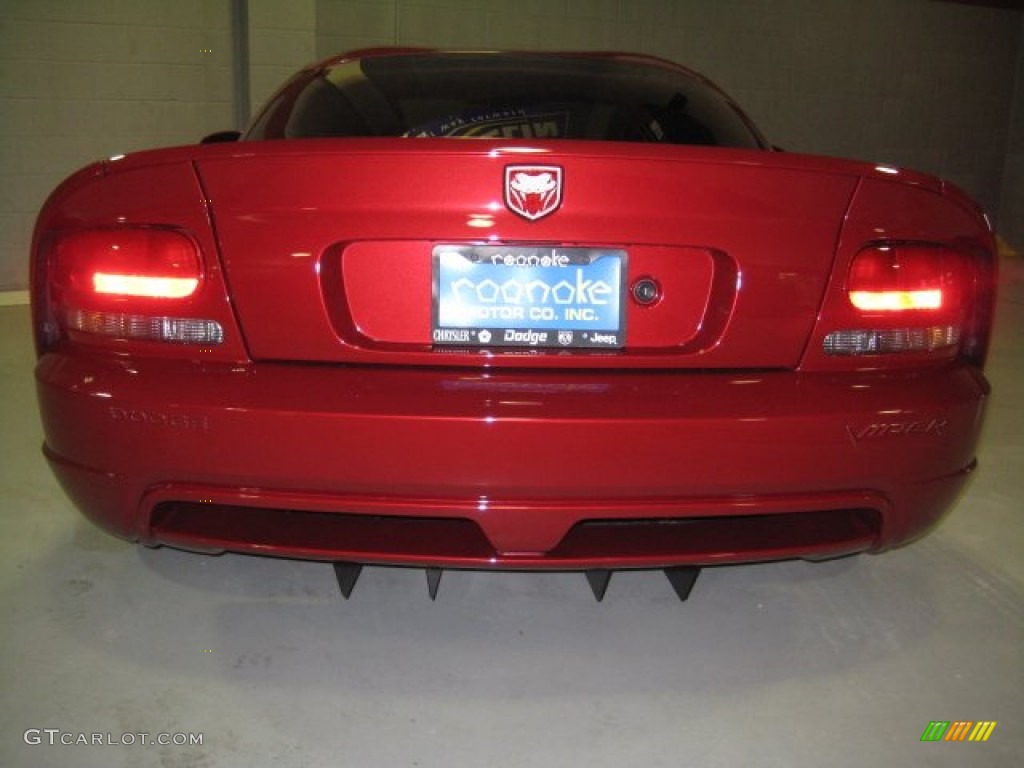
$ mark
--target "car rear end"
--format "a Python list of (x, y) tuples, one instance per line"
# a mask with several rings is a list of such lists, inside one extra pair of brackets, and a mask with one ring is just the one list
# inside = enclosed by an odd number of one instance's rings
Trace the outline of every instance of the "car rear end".
[[(665, 567), (790, 558), (818, 559), (897, 546), (922, 534), (947, 511), (972, 470), (988, 387), (982, 373), (992, 315), (993, 243), (982, 215), (960, 192), (936, 179), (893, 168), (771, 152), (734, 105), (697, 78), (636, 57), (537, 57), (521, 62), (421, 53), (334, 60), (302, 73), (271, 102), (244, 142), (143, 153), (87, 168), (58, 188), (41, 214), (34, 244), (33, 297), (39, 359), (37, 378), (49, 460), (70, 496), (90, 518), (117, 535), (147, 543), (363, 563), (539, 569)], [(578, 72), (572, 88), (614, 91), (670, 75), (700, 84), (696, 91), (607, 104), (569, 100), (564, 70)], [(326, 127), (353, 122), (362, 122), (357, 136), (331, 136)]]

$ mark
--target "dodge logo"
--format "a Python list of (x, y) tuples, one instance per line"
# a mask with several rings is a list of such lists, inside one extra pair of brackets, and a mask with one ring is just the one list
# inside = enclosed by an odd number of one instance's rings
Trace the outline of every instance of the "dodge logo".
[(515, 213), (531, 221), (536, 221), (554, 212), (562, 203), (563, 172), (559, 166), (533, 165), (515, 165), (506, 167), (505, 174), (504, 194), (506, 206)]

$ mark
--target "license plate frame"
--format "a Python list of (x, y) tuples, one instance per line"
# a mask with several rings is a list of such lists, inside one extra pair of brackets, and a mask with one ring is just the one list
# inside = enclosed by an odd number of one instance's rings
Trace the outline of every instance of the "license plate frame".
[(626, 249), (618, 248), (438, 244), (432, 251), (432, 341), (438, 347), (550, 348), (572, 350), (618, 350), (625, 346), (626, 324), (626, 291), (628, 256)]

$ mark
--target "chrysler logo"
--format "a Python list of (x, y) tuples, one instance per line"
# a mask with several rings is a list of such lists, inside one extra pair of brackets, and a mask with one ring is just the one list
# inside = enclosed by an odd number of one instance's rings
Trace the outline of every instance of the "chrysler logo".
[(530, 221), (535, 221), (552, 214), (562, 203), (563, 170), (559, 166), (537, 165), (514, 165), (505, 167), (504, 197), (506, 206), (513, 212)]

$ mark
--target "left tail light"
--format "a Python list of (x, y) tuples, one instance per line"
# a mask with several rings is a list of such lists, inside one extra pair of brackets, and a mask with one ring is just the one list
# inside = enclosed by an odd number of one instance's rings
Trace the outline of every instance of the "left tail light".
[(198, 242), (181, 230), (155, 227), (125, 227), (82, 230), (49, 238), (46, 281), (49, 323), (48, 342), (63, 338), (82, 343), (105, 345), (125, 350), (148, 351), (179, 356), (239, 359), (241, 351), (240, 339), (226, 330), (234, 326), (224, 287), (216, 270), (207, 270)]
[(134, 229), (114, 232), (90, 231), (73, 234), (58, 242), (55, 255), (55, 281), (64, 288), (77, 291), (86, 298), (99, 295), (161, 299), (185, 299), (195, 294), (202, 276), (198, 249), (188, 237), (176, 231), (152, 229)]

